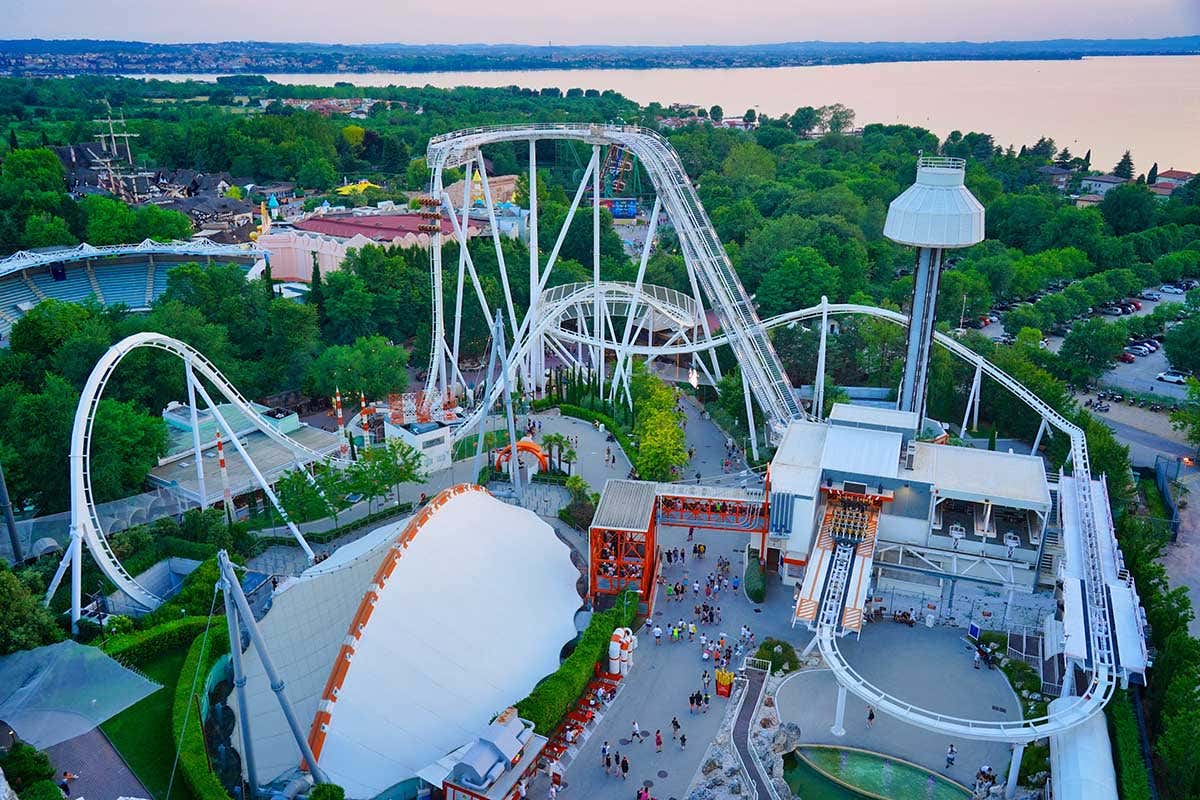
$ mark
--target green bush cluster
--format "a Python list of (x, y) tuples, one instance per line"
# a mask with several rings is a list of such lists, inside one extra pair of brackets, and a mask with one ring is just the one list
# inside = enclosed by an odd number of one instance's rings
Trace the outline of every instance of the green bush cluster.
[(1126, 690), (1117, 692), (1106, 708), (1120, 789), (1121, 800), (1149, 800), (1151, 796), (1148, 772), (1142, 750), (1139, 730), (1131, 700)]
[[(788, 642), (772, 638), (768, 638), (763, 640), (756, 652), (754, 657), (771, 662), (772, 673), (779, 673), (784, 667), (789, 672), (797, 670), (800, 664), (799, 658), (793, 646)], [(775, 652), (777, 647), (780, 652)]]
[(344, 800), (345, 794), (343, 787), (333, 784), (321, 784), (314, 787), (308, 794), (309, 800)]
[(748, 554), (744, 577), (744, 586), (746, 594), (751, 601), (757, 603), (764, 603), (766, 592), (766, 572), (759, 560), (759, 555), (757, 549), (751, 548)]
[[(172, 709), (172, 724), (176, 743), (179, 749), (179, 767), (185, 781), (197, 800), (228, 800), (228, 795), (217, 776), (209, 767), (203, 736), (203, 728), (192, 693), (193, 679), (199, 669), (199, 678), (196, 682), (197, 691), (203, 692), (204, 679), (219, 657), (229, 650), (228, 630), (221, 620), (214, 620), (207, 638), (201, 634), (194, 639), (181, 668)], [(202, 706), (206, 698), (201, 697), (200, 701)]]
[(101, 647), (109, 655), (127, 665), (137, 667), (154, 660), (166, 652), (181, 648), (201, 634), (208, 623), (208, 618), (203, 616), (191, 616), (167, 621), (149, 628), (109, 637)]
[[(48, 756), (25, 742), (17, 742), (7, 755), (0, 759), (0, 767), (3, 771), (10, 786), (23, 797), (26, 791), (31, 790), (40, 782), (52, 779), (55, 773)], [(51, 783), (58, 795), (57, 800), (61, 800), (61, 794), (55, 785)]]
[(618, 596), (612, 608), (593, 614), (588, 626), (579, 639), (574, 650), (555, 672), (542, 679), (528, 696), (516, 704), (519, 716), (533, 722), (538, 733), (548, 736), (571, 709), (595, 674), (595, 663), (607, 657), (609, 644), (613, 631), (621, 627), (631, 627), (638, 612), (638, 598), (635, 592), (627, 592), (622, 596)]
[(53, 780), (45, 779), (36, 782), (23, 791), (18, 794), (19, 800), (63, 800), (63, 793)]

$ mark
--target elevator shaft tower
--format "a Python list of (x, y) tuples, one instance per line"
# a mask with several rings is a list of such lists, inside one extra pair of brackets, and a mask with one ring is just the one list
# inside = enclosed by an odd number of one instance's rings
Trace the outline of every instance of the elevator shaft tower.
[(984, 208), (964, 185), (965, 159), (921, 156), (918, 160), (916, 182), (890, 203), (883, 234), (893, 241), (917, 248), (912, 302), (903, 375), (900, 388), (898, 409), (915, 413), (919, 425), (923, 426), (925, 412), (931, 347), (933, 340), (937, 295), (944, 250), (971, 246), (984, 238)]

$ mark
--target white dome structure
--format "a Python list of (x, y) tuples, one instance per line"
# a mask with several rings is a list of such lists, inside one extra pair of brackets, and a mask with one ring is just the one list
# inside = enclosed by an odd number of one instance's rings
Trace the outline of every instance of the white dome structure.
[[(271, 609), (258, 624), (300, 723), (310, 727), (309, 744), (322, 771), (352, 798), (372, 798), (480, 736), (496, 713), (526, 696), (540, 679), (557, 669), (562, 646), (576, 635), (574, 616), (582, 602), (575, 588), (579, 575), (566, 544), (533, 512), (497, 500), (480, 487), (463, 484), (442, 492), (413, 518), (380, 529), (345, 547), (277, 590)], [(258, 780), (265, 783), (295, 774), (301, 759), (253, 646), (245, 651), (248, 714)]]
[(965, 159), (922, 156), (918, 161), (916, 182), (890, 203), (883, 234), (895, 242), (918, 247), (941, 248), (960, 248), (979, 243), (984, 237), (984, 208), (964, 185)]

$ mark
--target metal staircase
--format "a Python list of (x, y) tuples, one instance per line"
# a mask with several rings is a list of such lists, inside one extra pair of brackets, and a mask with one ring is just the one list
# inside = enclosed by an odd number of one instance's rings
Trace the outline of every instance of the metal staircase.
[(836, 631), (841, 627), (845, 590), (855, 556), (856, 546), (849, 543), (839, 543), (835, 551), (820, 608), (819, 626)]
[(96, 297), (102, 305), (106, 302), (96, 275), (92, 262), (88, 261), (85, 266), (85, 270), (88, 278), (89, 283)]

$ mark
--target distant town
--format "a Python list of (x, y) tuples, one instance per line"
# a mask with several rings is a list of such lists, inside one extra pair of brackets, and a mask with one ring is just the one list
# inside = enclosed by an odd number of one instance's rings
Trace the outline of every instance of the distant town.
[(1065, 39), (1032, 41), (964, 42), (795, 42), (751, 45), (639, 46), (478, 45), (411, 45), (401, 44), (345, 45), (302, 43), (241, 42), (166, 44), (127, 41), (75, 40), (0, 40), (0, 74), (19, 76), (55, 76), (85, 74), (224, 73), (331, 73), (469, 71), (620, 68), (624, 69), (766, 67), (934, 60), (1058, 60), (1108, 56), (1200, 54), (1200, 35), (1154, 39)]

